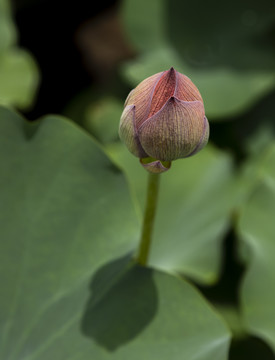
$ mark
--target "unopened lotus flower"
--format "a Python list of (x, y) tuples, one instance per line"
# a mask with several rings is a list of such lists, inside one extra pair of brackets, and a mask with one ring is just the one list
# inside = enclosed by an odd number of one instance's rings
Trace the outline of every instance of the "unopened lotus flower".
[(209, 125), (206, 117), (202, 98), (197, 88), (188, 77), (172, 69), (154, 75), (144, 80), (134, 89), (129, 94), (125, 102), (125, 107), (121, 117), (119, 131), (120, 137), (132, 154), (140, 158), (141, 163), (145, 168), (151, 172), (159, 173), (169, 169), (172, 161), (181, 158), (192, 156), (202, 149), (207, 143), (209, 135)]

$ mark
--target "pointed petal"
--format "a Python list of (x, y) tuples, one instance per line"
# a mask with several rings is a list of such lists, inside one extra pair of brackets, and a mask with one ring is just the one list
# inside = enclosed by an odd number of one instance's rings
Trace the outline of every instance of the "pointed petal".
[(174, 94), (176, 83), (176, 72), (173, 67), (169, 70), (164, 72), (156, 84), (152, 98), (151, 104), (150, 111), (148, 115), (148, 118), (152, 116), (159, 111)]
[(144, 151), (142, 148), (139, 140), (137, 134), (135, 127), (135, 106), (133, 105), (127, 105), (124, 109), (120, 120), (119, 131), (119, 135), (121, 139), (125, 144), (130, 152), (137, 157), (146, 157), (148, 156)]
[(143, 81), (134, 89), (130, 93), (126, 101), (126, 105), (135, 105), (135, 120), (137, 129), (148, 117), (149, 111), (150, 113), (151, 103), (154, 91), (160, 77), (162, 76), (163, 72), (154, 75), (148, 78)]
[(175, 91), (174, 96), (180, 100), (187, 101), (195, 101), (197, 100), (203, 102), (203, 101), (198, 89), (188, 77), (176, 71), (176, 87)]
[(160, 111), (143, 123), (138, 132), (139, 139), (143, 149), (150, 156), (163, 161), (171, 161), (180, 158), (186, 157), (193, 152), (201, 141), (203, 135), (205, 130), (204, 109), (203, 103), (199, 101), (189, 102), (181, 101), (176, 98), (172, 97)]

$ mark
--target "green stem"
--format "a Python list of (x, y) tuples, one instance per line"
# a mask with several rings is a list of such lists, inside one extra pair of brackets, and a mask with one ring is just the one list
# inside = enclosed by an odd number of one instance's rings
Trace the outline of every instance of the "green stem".
[(160, 175), (158, 174), (149, 173), (148, 179), (147, 194), (147, 198), (143, 224), (142, 232), (137, 259), (137, 260), (140, 265), (145, 266), (147, 263), (148, 258), (152, 239), (153, 228), (156, 211), (157, 202), (159, 185), (159, 179)]

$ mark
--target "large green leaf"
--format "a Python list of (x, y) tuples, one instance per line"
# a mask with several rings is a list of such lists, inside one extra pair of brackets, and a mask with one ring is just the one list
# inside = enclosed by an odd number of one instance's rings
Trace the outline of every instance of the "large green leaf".
[[(64, 327), (74, 320), (84, 301), (85, 285), (96, 268), (115, 256), (119, 256), (135, 247), (139, 228), (135, 215), (132, 210), (123, 175), (110, 162), (90, 137), (80, 131), (74, 124), (57, 117), (47, 117), (38, 125), (30, 125), (13, 113), (1, 108), (0, 115), (1, 175), (0, 179), (1, 197), (0, 222), (1, 240), (0, 246), (1, 301), (1, 344), (0, 349), (1, 359), (23, 358), (32, 336), (38, 337), (29, 350), (31, 354), (62, 332)], [(64, 305), (64, 310), (60, 314), (59, 325), (51, 322), (50, 318), (56, 315)], [(48, 338), (44, 339), (46, 333)]]
[[(193, 157), (173, 162), (171, 170), (161, 175), (161, 183), (159, 205), (157, 214), (153, 241), (150, 258), (150, 264), (155, 267), (169, 271), (182, 272), (201, 282), (212, 283), (217, 280), (220, 267), (220, 246), (228, 227), (232, 210), (238, 201), (237, 194), (237, 184), (235, 180), (232, 160), (230, 156), (208, 145), (203, 151)], [(140, 215), (142, 214), (144, 205), (147, 173), (142, 167), (137, 159), (130, 154), (123, 144), (115, 144), (108, 147), (110, 154), (114, 159), (125, 171), (129, 179)]]
[(275, 280), (275, 244), (274, 240), (275, 228), (274, 220), (275, 208), (275, 145), (273, 144), (254, 173), (257, 183), (249, 198), (242, 209), (238, 228), (240, 237), (243, 243), (242, 250), (242, 254), (248, 262), (249, 267), (244, 279), (241, 290), (241, 297), (245, 326), (252, 333), (264, 338), (275, 351), (275, 312), (274, 308), (275, 298), (274, 286)]
[(224, 7), (219, 0), (192, 2), (156, 0), (149, 3), (145, 0), (125, 0), (122, 10), (126, 31), (130, 40), (140, 53), (137, 59), (127, 63), (123, 70), (130, 83), (134, 85), (156, 72), (166, 70), (173, 66), (191, 78), (201, 91), (205, 103), (208, 116), (212, 119), (227, 117), (242, 112), (275, 87), (275, 49), (273, 41), (272, 28), (274, 21), (274, 2), (270, 0), (264, 0), (265, 5), (257, 1), (247, 2), (234, 1)]
[[(112, 356), (104, 355), (96, 359), (110, 359), (124, 360), (129, 359), (137, 360), (141, 358), (145, 360), (157, 359), (164, 360), (170, 357), (174, 359), (226, 360), (229, 340), (229, 333), (225, 326), (204, 301), (198, 292), (186, 282), (173, 276), (157, 271), (140, 267), (130, 263), (124, 258), (107, 265), (97, 273), (91, 284), (92, 294), (86, 306), (86, 311), (82, 320), (82, 327), (85, 334), (111, 351), (117, 350)], [(118, 326), (122, 323), (123, 327)]]
[(49, 360), (125, 359), (164, 360), (171, 355), (175, 360), (185, 358), (192, 360), (226, 360), (230, 334), (224, 324), (194, 288), (184, 281), (173, 276), (137, 266), (131, 261), (131, 252), (136, 246), (139, 225), (132, 207), (123, 175), (110, 161), (94, 141), (71, 122), (61, 117), (49, 116), (36, 123), (27, 123), (18, 115), (0, 107), (0, 187), (2, 191), (0, 211), (0, 310), (0, 360)]

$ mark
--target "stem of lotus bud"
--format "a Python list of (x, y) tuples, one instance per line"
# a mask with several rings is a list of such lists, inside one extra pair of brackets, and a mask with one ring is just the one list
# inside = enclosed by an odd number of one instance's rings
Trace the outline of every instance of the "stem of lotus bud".
[(148, 261), (152, 239), (154, 221), (155, 217), (157, 204), (159, 185), (160, 174), (150, 173), (148, 175), (148, 179), (147, 196), (146, 205), (143, 223), (142, 233), (138, 251), (137, 257), (137, 261), (141, 266), (146, 266)]

